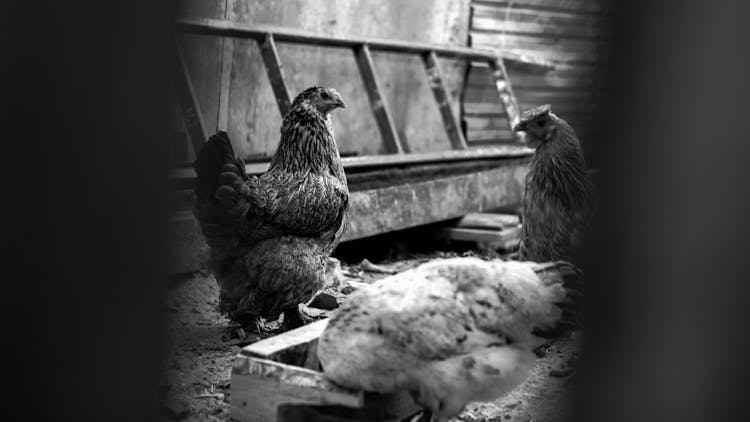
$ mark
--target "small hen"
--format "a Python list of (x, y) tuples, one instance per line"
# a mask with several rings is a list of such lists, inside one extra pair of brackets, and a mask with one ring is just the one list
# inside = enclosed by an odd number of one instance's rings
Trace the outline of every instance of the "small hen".
[(526, 132), (526, 144), (535, 150), (526, 179), (523, 209), (523, 228), (519, 259), (541, 262), (563, 260), (577, 263), (591, 221), (593, 210), (593, 188), (579, 141), (572, 127), (564, 120), (553, 114), (548, 104), (523, 112), (513, 130)]
[(345, 105), (338, 93), (331, 88), (313, 87), (299, 93), (282, 123), (280, 141), (267, 172), (257, 177), (249, 177), (245, 172), (243, 159), (236, 157), (227, 134), (221, 131), (210, 138), (199, 154), (193, 166), (197, 174), (195, 214), (210, 248), (209, 267), (214, 274), (220, 287), (220, 310), (234, 320), (244, 324), (253, 323), (263, 332), (259, 318), (275, 319), (283, 312), (285, 329), (302, 325), (306, 319), (299, 313), (298, 304), (306, 302), (326, 284), (325, 274), (327, 260), (341, 238), (345, 225), (349, 196), (346, 178), (334, 136), (330, 115), (331, 111)]
[(445, 420), (460, 413), (469, 402), (492, 400), (508, 392), (525, 379), (535, 360), (534, 350), (544, 339), (564, 325), (574, 324), (578, 307), (578, 270), (570, 264), (563, 262), (541, 264), (515, 261), (487, 261), (469, 257), (436, 260), (400, 274), (383, 279), (356, 293), (332, 316), (318, 343), (318, 355), (325, 374), (331, 381), (344, 387), (384, 393), (406, 391), (438, 420)]

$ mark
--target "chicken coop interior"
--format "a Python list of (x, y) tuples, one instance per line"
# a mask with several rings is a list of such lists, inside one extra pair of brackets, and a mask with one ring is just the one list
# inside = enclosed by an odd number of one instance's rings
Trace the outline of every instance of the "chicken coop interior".
[[(427, 393), (398, 389), (381, 393), (334, 382), (329, 372), (338, 367), (334, 357), (362, 347), (359, 343), (342, 347), (329, 338), (354, 338), (358, 334), (340, 323), (352, 310), (351, 297), (367, 305), (366, 292), (396, 289), (397, 281), (429, 291), (434, 279), (430, 265), (471, 266), (461, 271), (507, 271), (484, 266), (521, 259), (535, 266), (517, 270), (544, 283), (567, 283), (574, 270), (542, 263), (575, 260), (553, 243), (574, 237), (580, 209), (566, 210), (589, 200), (590, 191), (578, 195), (575, 190), (595, 179), (611, 56), (615, 10), (608, 0), (181, 0), (175, 27), (170, 181), (169, 338), (164, 415), (166, 420), (273, 421), (562, 421), (567, 397), (575, 387), (575, 365), (580, 351), (578, 330), (527, 349), (536, 359), (519, 382), (492, 397), (479, 394), (505, 379), (484, 381), (488, 373), (516, 373), (504, 358), (466, 359), (461, 374), (484, 365), (485, 371), (466, 386), (457, 380), (448, 397), (467, 396), (466, 403), (437, 398), (433, 409)], [(305, 261), (308, 252), (273, 245), (262, 251), (251, 246), (275, 241), (270, 234), (243, 250), (243, 233), (223, 243), (216, 240), (202, 204), (241, 203), (243, 196), (215, 199), (216, 177), (206, 197), (200, 154), (221, 137), (238, 161), (226, 161), (221, 171), (232, 168), (232, 181), (263, 192), (265, 177), (280, 166), (284, 138), (305, 122), (293, 120), (301, 97), (309, 87), (321, 87), (308, 102), (335, 100), (327, 114), (343, 172), (337, 181), (347, 196), (321, 255), (324, 285), (299, 302), (302, 324), (287, 331), (288, 311), (248, 323), (226, 309), (246, 303), (232, 298), (222, 279), (236, 274), (215, 262), (229, 255), (250, 262), (256, 254), (266, 261)], [(566, 154), (544, 146), (567, 134), (577, 139), (572, 184), (557, 206), (539, 202), (532, 193), (545, 189), (545, 167), (533, 163), (552, 153), (551, 164)], [(297, 180), (282, 180), (282, 189), (267, 188), (283, 209), (304, 216), (339, 204), (326, 183), (311, 193), (284, 194)], [(262, 231), (273, 225), (250, 203), (250, 210)], [(307, 225), (294, 231), (305, 239), (323, 237)], [(541, 125), (561, 120), (560, 127), (549, 131)], [(542, 225), (554, 220), (559, 227), (553, 233)], [(465, 329), (470, 344), (477, 330)], [(402, 290), (418, 296), (419, 288)], [(505, 347), (524, 343), (508, 340)], [(281, 271), (285, 283), (295, 283)]]

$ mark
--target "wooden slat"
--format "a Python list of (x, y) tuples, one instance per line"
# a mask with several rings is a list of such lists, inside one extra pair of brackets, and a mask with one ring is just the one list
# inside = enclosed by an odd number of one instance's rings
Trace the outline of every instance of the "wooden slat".
[(259, 341), (243, 348), (240, 354), (290, 364), (315, 370), (318, 370), (317, 352), (317, 340), (327, 325), (329, 319), (324, 319)]
[(483, 213), (469, 213), (463, 217), (456, 223), (456, 227), (464, 228), (485, 229), (500, 230), (515, 227), (520, 224), (520, 216), (513, 214)]
[(510, 80), (502, 59), (497, 59), (489, 63), (493, 72), (493, 76), (501, 103), (503, 104), (505, 112), (510, 123), (509, 130), (517, 123), (519, 116), (519, 109), (517, 101), (512, 88)]
[[(520, 145), (507, 145), (488, 148), (466, 150), (444, 151), (398, 155), (384, 155), (353, 157), (345, 157), (341, 159), (346, 170), (363, 169), (375, 167), (382, 167), (400, 165), (448, 162), (454, 162), (466, 160), (510, 158), (520, 158), (527, 157), (533, 154), (533, 150)], [(189, 188), (191, 182), (195, 177), (194, 170), (190, 167), (182, 167), (171, 170), (170, 177), (174, 183)], [(247, 174), (260, 174), (268, 171), (269, 163), (252, 163), (245, 166)]]
[(321, 372), (311, 370), (268, 360), (238, 355), (233, 364), (231, 383), (231, 414), (233, 419), (245, 422), (276, 422), (277, 406), (292, 404), (336, 405), (361, 408), (364, 404), (364, 393), (340, 388), (327, 381)]
[(222, 41), (222, 61), (220, 86), (219, 102), (217, 124), (217, 129), (227, 131), (229, 124), (229, 101), (231, 80), (231, 76), (234, 54), (234, 40), (230, 38), (224, 38)]
[(176, 75), (175, 80), (175, 89), (184, 118), (190, 141), (196, 154), (201, 150), (207, 139), (203, 117), (197, 97), (181, 50), (177, 41), (174, 41), (175, 55), (175, 71)]
[[(335, 37), (294, 29), (269, 25), (249, 25), (226, 20), (212, 19), (179, 19), (176, 24), (179, 30), (191, 33), (225, 36), (261, 40), (269, 33), (273, 33), (277, 41), (320, 45), (329, 46), (354, 48), (367, 43), (372, 50), (386, 51), (399, 53), (424, 54), (434, 51), (438, 56), (461, 58), (471, 60), (488, 60), (496, 58), (498, 53), (474, 48), (455, 47), (373, 38)], [(520, 64), (553, 68), (553, 64), (543, 60), (513, 53), (499, 52), (507, 60), (516, 62)]]
[(522, 8), (540, 11), (546, 11), (565, 12), (579, 14), (589, 14), (597, 16), (610, 15), (614, 12), (614, 2), (607, 0), (504, 0), (473, 0), (474, 4), (486, 5), (501, 9), (512, 8)]
[(519, 203), (522, 198), (524, 182), (527, 169), (524, 164), (510, 164), (489, 170), (462, 175), (373, 190), (354, 192), (350, 193), (350, 209), (347, 228), (342, 240), (347, 241), (383, 233), (460, 217), (468, 213), (485, 211)]
[(538, 37), (600, 39), (610, 39), (613, 33), (612, 29), (613, 21), (605, 17), (554, 11), (544, 11), (514, 7), (510, 8), (501, 8), (478, 4), (472, 4), (472, 13), (471, 29), (490, 32), (500, 32), (510, 34), (523, 34)]
[(276, 99), (277, 105), (282, 117), (285, 116), (291, 107), (291, 99), (284, 80), (283, 69), (274, 40), (274, 35), (270, 33), (266, 33), (262, 41), (259, 41), (259, 47), (265, 68)]
[(366, 91), (382, 138), (386, 146), (387, 152), (401, 154), (408, 151), (408, 146), (401, 141), (395, 127), (386, 101), (382, 96), (382, 91), (375, 70), (369, 48), (367, 44), (363, 44), (353, 49), (358, 67), (365, 86)]
[(430, 52), (422, 55), (429, 83), (437, 102), (448, 137), (454, 149), (466, 149), (467, 145), (459, 123), (451, 108), (452, 99), (445, 85), (439, 63), (435, 52)]
[(611, 59), (611, 47), (610, 43), (592, 40), (562, 38), (558, 39), (548, 38), (541, 39), (533, 36), (517, 34), (494, 34), (472, 31), (470, 35), (471, 45), (478, 48), (492, 48), (498, 51), (510, 52), (521, 55), (527, 55), (551, 61), (557, 65), (561, 63), (576, 64), (587, 64), (591, 65), (605, 63)]
[(437, 237), (458, 241), (475, 242), (479, 244), (481, 248), (500, 249), (507, 251), (512, 250), (517, 248), (520, 242), (521, 232), (521, 225), (499, 231), (495, 230), (451, 227), (438, 229)]

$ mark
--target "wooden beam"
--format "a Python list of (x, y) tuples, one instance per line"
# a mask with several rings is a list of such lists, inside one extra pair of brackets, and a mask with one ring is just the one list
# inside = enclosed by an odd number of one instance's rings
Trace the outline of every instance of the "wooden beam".
[(510, 163), (490, 170), (378, 189), (359, 191), (350, 193), (350, 208), (347, 227), (341, 241), (347, 241), (426, 224), (458, 218), (471, 212), (480, 212), (520, 203), (522, 199), (525, 176), (527, 169), (525, 165), (517, 163)]
[(510, 214), (484, 213), (469, 213), (463, 217), (456, 223), (456, 227), (463, 228), (483, 229), (500, 230), (518, 226), (520, 223), (520, 218), (518, 215)]
[(520, 242), (521, 234), (521, 225), (514, 226), (516, 227), (500, 230), (474, 229), (470, 228), (448, 227), (439, 229), (436, 234), (440, 238), (444, 238), (457, 241), (474, 242), (480, 245), (481, 248), (508, 251), (517, 249)]
[(222, 62), (220, 82), (219, 103), (217, 121), (217, 130), (228, 131), (229, 123), (229, 101), (231, 81), (231, 77), (234, 55), (234, 47), (235, 41), (229, 37), (222, 40)]
[(231, 414), (233, 419), (242, 421), (275, 422), (278, 407), (283, 404), (337, 405), (351, 407), (362, 407), (364, 403), (364, 393), (339, 387), (326, 380), (323, 373), (278, 362), (241, 355), (236, 355), (233, 365), (231, 380)]
[(259, 40), (258, 43), (265, 68), (276, 99), (279, 110), (283, 119), (291, 107), (291, 100), (284, 80), (283, 69), (274, 40), (274, 35), (270, 33), (266, 33), (262, 40)]
[(207, 139), (202, 112), (181, 50), (177, 39), (174, 40), (175, 56), (175, 89), (178, 101), (182, 110), (189, 138), (194, 149), (196, 156), (202, 148)]
[(281, 362), (311, 369), (318, 370), (318, 365), (316, 349), (318, 339), (327, 325), (328, 318), (258, 341), (243, 348), (241, 354), (248, 356)]
[(519, 116), (519, 107), (515, 96), (505, 67), (502, 59), (496, 59), (488, 62), (492, 71), (493, 78), (495, 82), (499, 97), (504, 107), (509, 123), (511, 131), (514, 125), (518, 122)]
[[(415, 153), (400, 155), (381, 155), (341, 158), (345, 169), (350, 170), (389, 166), (463, 161), (468, 160), (514, 158), (523, 158), (533, 155), (534, 150), (521, 145), (501, 145), (487, 148), (475, 148), (464, 150), (441, 151), (422, 153)], [(192, 188), (191, 182), (195, 177), (194, 169), (188, 167), (171, 169), (170, 176), (174, 184), (187, 188)], [(269, 163), (251, 163), (246, 165), (247, 174), (260, 174), (268, 171)]]
[[(273, 33), (277, 41), (284, 42), (312, 44), (326, 46), (355, 48), (363, 44), (368, 44), (371, 50), (386, 51), (400, 53), (424, 54), (433, 51), (440, 56), (459, 58), (470, 60), (485, 61), (495, 59), (498, 55), (496, 51), (472, 48), (437, 45), (374, 38), (336, 37), (295, 29), (269, 25), (251, 25), (218, 19), (179, 19), (176, 24), (179, 30), (191, 33), (255, 39), (261, 41), (269, 33)], [(510, 53), (500, 52), (499, 55), (510, 61), (532, 66), (555, 67), (551, 62), (541, 62), (537, 60), (532, 60), (528, 57)]]
[(358, 67), (363, 80), (378, 127), (385, 144), (388, 152), (400, 154), (408, 152), (408, 148), (402, 143), (396, 130), (387, 103), (381, 93), (382, 91), (377, 78), (369, 48), (367, 44), (363, 44), (353, 49)]
[(447, 134), (454, 149), (467, 149), (467, 144), (460, 127), (459, 121), (453, 113), (451, 106), (452, 100), (443, 79), (436, 53), (431, 51), (422, 55), (430, 86), (436, 99)]

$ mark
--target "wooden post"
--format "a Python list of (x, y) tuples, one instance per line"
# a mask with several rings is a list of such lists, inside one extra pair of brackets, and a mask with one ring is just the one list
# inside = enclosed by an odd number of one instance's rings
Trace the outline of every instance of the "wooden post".
[(515, 96), (513, 93), (510, 81), (502, 58), (498, 58), (488, 62), (493, 72), (493, 76), (500, 99), (504, 106), (505, 112), (507, 116), (510, 127), (511, 133), (515, 124), (518, 122), (519, 116), (518, 104)]
[(462, 132), (461, 132), (459, 123), (452, 111), (451, 106), (451, 99), (444, 82), (436, 54), (433, 50), (422, 55), (424, 61), (429, 83), (438, 104), (443, 122), (450, 141), (454, 149), (467, 149), (467, 144)]
[(388, 152), (393, 153), (400, 153), (408, 152), (408, 146), (402, 142), (395, 128), (388, 106), (381, 93), (381, 88), (378, 82), (368, 44), (363, 44), (354, 48), (355, 58), (362, 77), (379, 130), (384, 141)]
[(182, 110), (189, 137), (196, 156), (202, 148), (207, 139), (203, 117), (189, 74), (188, 70), (176, 37), (174, 43), (176, 59), (175, 60), (175, 87), (177, 98)]
[(263, 41), (259, 41), (259, 46), (264, 65), (271, 85), (274, 92), (279, 110), (283, 118), (287, 113), (291, 107), (291, 100), (286, 86), (284, 81), (283, 70), (278, 54), (273, 35), (267, 32)]

